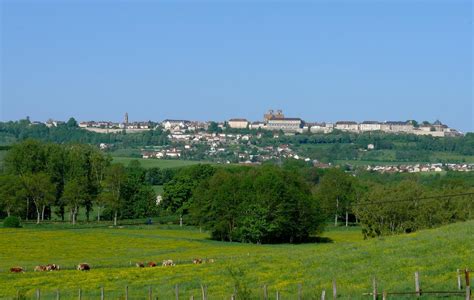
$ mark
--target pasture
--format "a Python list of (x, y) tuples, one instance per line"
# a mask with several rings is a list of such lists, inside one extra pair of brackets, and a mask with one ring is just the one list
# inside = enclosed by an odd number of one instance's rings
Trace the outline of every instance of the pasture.
[[(423, 290), (452, 290), (456, 288), (456, 268), (474, 267), (474, 220), (404, 235), (368, 240), (363, 240), (359, 228), (328, 227), (322, 243), (291, 245), (259, 245), (210, 241), (207, 234), (194, 228), (163, 225), (139, 226), (124, 226), (120, 228), (78, 226), (74, 228), (58, 225), (29, 225), (20, 229), (0, 229), (0, 298), (16, 297), (18, 289), (27, 297), (32, 298), (37, 287), (42, 289), (42, 299), (53, 299), (55, 290), (59, 287), (63, 299), (75, 298), (80, 287), (85, 299), (99, 296), (99, 287), (104, 287), (106, 298), (115, 299), (123, 296), (125, 286), (129, 286), (130, 297), (144, 299), (149, 287), (153, 287), (153, 293), (161, 299), (174, 299), (175, 284), (179, 284), (179, 290), (183, 300), (193, 295), (199, 300), (201, 283), (207, 286), (209, 299), (229, 299), (236, 286), (251, 293), (253, 299), (262, 299), (262, 285), (268, 285), (268, 293), (273, 297), (278, 289), (284, 299), (295, 299), (299, 282), (303, 287), (304, 299), (318, 298), (323, 288), (330, 293), (332, 280), (337, 279), (339, 298), (364, 299), (362, 293), (371, 291), (372, 277), (377, 276), (380, 290), (413, 291), (413, 272), (420, 271)], [(170, 258), (177, 264), (173, 267), (137, 268), (133, 266), (136, 262), (161, 261)], [(56, 272), (33, 272), (34, 266), (49, 263), (59, 264), (63, 270)], [(93, 267), (88, 273), (74, 270), (76, 264), (86, 262)], [(192, 258), (214, 258), (214, 263), (192, 265)], [(10, 274), (7, 269), (17, 265), (26, 267), (27, 273)]]
[(147, 159), (127, 157), (113, 157), (113, 163), (121, 163), (126, 166), (133, 160), (138, 160), (143, 168), (151, 168), (155, 167), (164, 168), (176, 168), (188, 166), (207, 162), (202, 161), (176, 160), (154, 159)]

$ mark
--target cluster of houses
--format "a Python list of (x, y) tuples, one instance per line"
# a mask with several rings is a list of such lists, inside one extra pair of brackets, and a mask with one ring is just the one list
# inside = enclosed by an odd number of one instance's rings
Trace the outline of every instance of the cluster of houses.
[(182, 150), (175, 147), (170, 147), (169, 149), (149, 150), (142, 150), (142, 158), (147, 159), (152, 158), (156, 158), (160, 159), (165, 158), (180, 158), (181, 156)]
[(124, 122), (120, 123), (119, 122), (103, 121), (85, 121), (78, 124), (79, 127), (90, 131), (106, 133), (113, 132), (117, 132), (125, 130), (129, 132), (137, 132), (149, 130), (156, 128), (151, 122), (128, 122), (128, 114), (126, 114)]
[(408, 173), (431, 172), (454, 171), (470, 172), (474, 170), (474, 164), (455, 164), (449, 163), (445, 164), (441, 163), (434, 163), (432, 164), (426, 164), (404, 165), (393, 165), (371, 166), (367, 166), (366, 170), (375, 172), (386, 173)]
[(190, 158), (194, 158), (198, 157), (197, 153), (199, 152), (209, 159), (212, 159), (218, 162), (247, 163), (257, 163), (272, 160), (278, 160), (286, 158), (300, 159), (309, 161), (310, 159), (298, 155), (288, 144), (284, 144), (276, 146), (262, 146), (254, 140), (262, 139), (262, 133), (256, 135), (246, 134), (215, 133), (201, 132), (195, 133), (172, 131), (168, 136), (171, 145), (158, 147), (154, 149), (142, 149), (142, 158), (179, 158), (183, 157)]

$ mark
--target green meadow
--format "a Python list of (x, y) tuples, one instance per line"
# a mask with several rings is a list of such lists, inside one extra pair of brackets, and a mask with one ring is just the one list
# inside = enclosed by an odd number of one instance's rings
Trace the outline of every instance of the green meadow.
[(147, 159), (127, 157), (113, 157), (113, 163), (121, 163), (127, 166), (131, 160), (138, 160), (143, 168), (149, 168), (157, 167), (161, 168), (177, 168), (192, 165), (203, 163), (207, 162), (200, 161), (178, 160), (153, 159)]
[[(106, 225), (94, 228), (83, 225), (75, 227), (55, 224), (31, 225), (18, 229), (0, 228), (0, 299), (16, 298), (17, 293), (33, 299), (37, 288), (41, 289), (42, 299), (55, 299), (56, 288), (60, 290), (62, 299), (77, 298), (78, 289), (82, 291), (83, 299), (97, 298), (100, 294), (100, 287), (104, 288), (106, 299), (122, 299), (127, 285), (131, 299), (145, 299), (150, 287), (154, 296), (164, 300), (174, 298), (175, 286), (179, 285), (179, 294), (182, 299), (189, 299), (191, 295), (200, 300), (201, 284), (206, 286), (209, 299), (229, 299), (236, 285), (241, 294), (248, 293), (251, 299), (263, 298), (262, 286), (267, 284), (272, 299), (278, 290), (283, 299), (296, 299), (298, 284), (302, 284), (303, 299), (315, 299), (320, 297), (323, 288), (332, 295), (332, 279), (337, 280), (339, 299), (368, 299), (361, 294), (372, 291), (372, 277), (377, 276), (379, 290), (396, 291), (414, 291), (413, 273), (419, 270), (422, 290), (456, 290), (456, 268), (474, 268), (474, 220), (409, 234), (368, 240), (363, 240), (359, 227), (328, 227), (318, 243), (294, 245), (263, 245), (222, 242), (209, 240), (209, 235), (194, 228), (163, 225), (110, 227)], [(133, 266), (135, 262), (161, 261), (170, 258), (177, 264), (173, 267), (137, 268)], [(33, 272), (35, 265), (57, 263), (63, 269), (58, 272)], [(76, 264), (86, 262), (93, 267), (88, 273), (74, 270)], [(192, 258), (212, 258), (216, 262), (198, 265), (192, 264)], [(10, 274), (8, 268), (19, 265), (27, 269), (25, 273)]]

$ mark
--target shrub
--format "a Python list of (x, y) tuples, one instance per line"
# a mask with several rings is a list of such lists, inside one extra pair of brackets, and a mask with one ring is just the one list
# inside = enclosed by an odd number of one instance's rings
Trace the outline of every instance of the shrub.
[(11, 216), (4, 219), (3, 226), (7, 228), (19, 228), (21, 227), (20, 223), (20, 219), (19, 218), (14, 216)]

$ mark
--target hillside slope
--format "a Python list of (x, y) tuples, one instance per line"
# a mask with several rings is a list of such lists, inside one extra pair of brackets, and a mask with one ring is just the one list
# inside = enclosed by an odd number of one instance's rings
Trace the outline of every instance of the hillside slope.
[[(62, 290), (62, 298), (77, 294), (77, 289), (82, 288), (84, 297), (98, 295), (100, 286), (104, 286), (108, 296), (118, 297), (123, 293), (125, 285), (129, 286), (131, 295), (144, 297), (150, 285), (163, 300), (172, 297), (175, 284), (179, 284), (183, 299), (199, 295), (200, 283), (207, 284), (210, 299), (230, 297), (236, 285), (249, 290), (256, 298), (262, 294), (261, 286), (267, 284), (271, 296), (279, 289), (285, 299), (297, 295), (297, 283), (303, 283), (303, 292), (306, 298), (316, 297), (324, 287), (330, 293), (332, 280), (336, 279), (341, 297), (360, 298), (364, 292), (370, 292), (372, 276), (377, 276), (380, 290), (401, 291), (413, 290), (413, 272), (420, 271), (423, 290), (453, 290), (456, 286), (456, 268), (474, 267), (474, 220), (411, 234), (371, 240), (362, 240), (359, 230), (342, 228), (328, 231), (325, 236), (333, 240), (329, 243), (293, 245), (255, 245), (209, 241), (206, 234), (195, 230), (158, 227), (132, 227), (119, 229), (105, 228), (83, 229), (56, 229), (46, 228), (0, 229), (0, 298), (15, 296), (18, 289), (23, 289), (27, 295), (33, 295), (35, 288), (42, 288), (43, 300), (53, 296), (57, 287)], [(178, 264), (174, 267), (140, 268), (130, 267), (130, 263), (153, 260), (159, 262), (164, 259), (172, 259)], [(36, 264), (58, 263), (67, 271), (43, 273), (31, 272)], [(90, 272), (83, 273), (71, 269), (79, 262), (89, 262), (93, 268)], [(27, 272), (22, 274), (8, 274), (7, 269), (15, 264), (27, 267)], [(195, 265), (190, 262), (196, 257), (214, 258), (216, 263)]]

